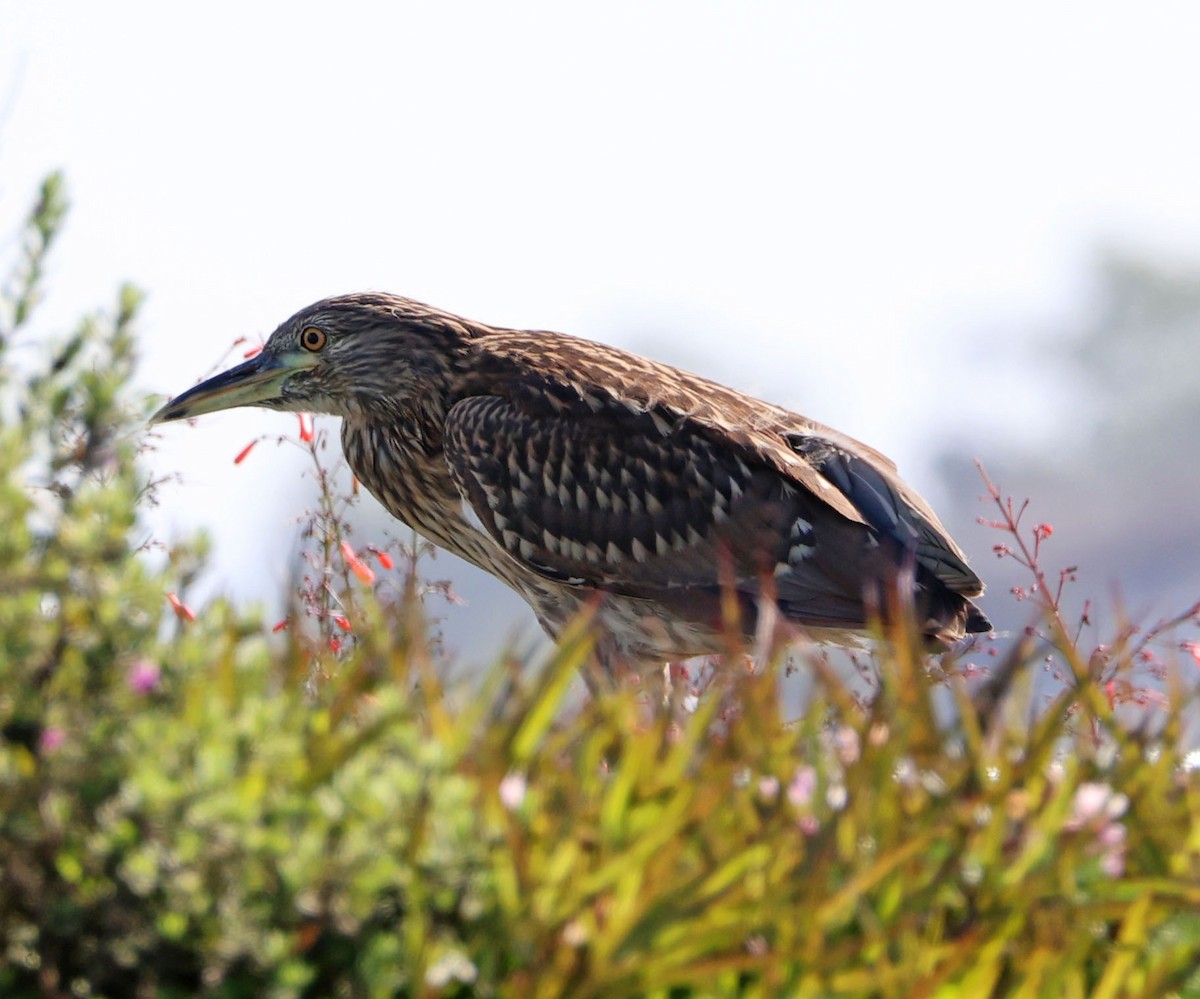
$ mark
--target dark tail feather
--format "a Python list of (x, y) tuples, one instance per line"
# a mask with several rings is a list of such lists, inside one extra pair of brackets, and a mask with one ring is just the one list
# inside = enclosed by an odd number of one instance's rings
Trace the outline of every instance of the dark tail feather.
[(993, 625), (984, 613), (971, 601), (965, 601), (966, 618), (964, 624), (964, 629), (967, 634), (987, 633), (993, 630)]
[(943, 590), (939, 598), (931, 599), (924, 632), (925, 641), (934, 649), (945, 650), (968, 635), (993, 631), (991, 622), (974, 603), (958, 594)]

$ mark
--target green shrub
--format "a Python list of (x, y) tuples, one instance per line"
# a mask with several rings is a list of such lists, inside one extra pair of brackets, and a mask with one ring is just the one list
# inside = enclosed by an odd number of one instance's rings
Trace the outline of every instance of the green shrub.
[[(996, 661), (989, 684), (968, 698), (963, 661), (941, 663), (957, 721), (946, 722), (930, 672), (903, 627), (881, 639), (873, 660), (878, 690), (868, 705), (851, 696), (818, 654), (797, 664), (817, 674), (816, 693), (802, 720), (784, 716), (776, 669), (725, 668), (689, 712), (655, 710), (635, 686), (571, 707), (565, 694), (588, 650), (583, 622), (540, 669), (503, 662), (476, 688), (445, 690), (426, 633), (416, 553), (393, 545), (399, 568), (350, 548), (318, 438), (308, 441), (322, 495), (306, 533), (307, 568), (287, 627), (276, 634), (253, 614), (220, 601), (194, 610), (180, 597), (203, 564), (203, 543), (186, 543), (159, 557), (145, 550), (137, 512), (154, 494), (137, 459), (147, 406), (129, 394), (138, 293), (122, 289), (114, 312), (87, 318), (58, 344), (38, 343), (42, 367), (21, 371), (14, 346), (30, 344), (44, 256), (65, 215), (61, 179), (51, 177), (32, 216), (0, 331), (0, 828), (0, 994), (7, 996), (1071, 996), (1200, 995), (1200, 783), (1182, 731), (1195, 701), (1180, 683), (1156, 687), (1138, 676), (1148, 659), (1195, 652), (1166, 629), (1120, 635), (1101, 656), (1078, 649), (1037, 566), (1045, 527), (1023, 532), (1018, 511), (1001, 509), (1010, 553), (1028, 562), (1045, 619)], [(1072, 682), (1047, 704), (1029, 682), (1049, 656)]]

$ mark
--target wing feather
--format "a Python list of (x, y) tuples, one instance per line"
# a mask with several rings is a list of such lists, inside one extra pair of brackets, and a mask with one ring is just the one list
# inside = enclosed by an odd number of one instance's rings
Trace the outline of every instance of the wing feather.
[(531, 415), (501, 397), (487, 396), (466, 399), (453, 406), (446, 423), (444, 450), (454, 481), (479, 522), (509, 554), (536, 571), (557, 579), (580, 579), (598, 587), (622, 589), (680, 587), (715, 584), (722, 545), (733, 545), (740, 570), (751, 574), (780, 547), (788, 511), (777, 476), (728, 461), (714, 444), (699, 436), (652, 437), (605, 419), (578, 420), (550, 413)]
[(451, 474), (476, 522), (519, 564), (551, 580), (660, 602), (684, 615), (717, 620), (722, 571), (730, 569), (735, 589), (751, 602), (768, 586), (789, 619), (813, 627), (862, 627), (865, 623), (864, 580), (883, 577), (895, 564), (883, 558), (865, 526), (844, 519), (770, 468), (730, 456), (705, 437), (679, 428), (668, 437), (649, 433), (632, 417), (572, 419), (553, 413), (529, 414), (504, 398), (489, 396), (467, 398), (451, 408), (443, 444)]
[(464, 380), (465, 396), (450, 409), (443, 446), (455, 483), (491, 536), (526, 567), (553, 579), (656, 599), (716, 590), (722, 557), (731, 558), (739, 590), (756, 594), (766, 574), (785, 614), (805, 625), (862, 625), (864, 592), (910, 560), (933, 605), (948, 601), (952, 617), (962, 598), (982, 593), (982, 584), (927, 504), (899, 478), (893, 463), (866, 445), (813, 421), (704, 379), (600, 344), (548, 333), (496, 331), (479, 341)]

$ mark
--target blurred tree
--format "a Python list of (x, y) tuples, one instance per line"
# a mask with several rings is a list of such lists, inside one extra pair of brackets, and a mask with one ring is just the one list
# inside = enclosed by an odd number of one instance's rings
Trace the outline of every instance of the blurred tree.
[[(1061, 330), (1050, 347), (1042, 339), (1023, 363), (1030, 372), (1051, 370), (1059, 399), (1046, 401), (1047, 422), (1037, 444), (991, 445), (987, 450), (957, 448), (944, 459), (942, 468), (959, 470), (968, 457), (982, 456), (991, 475), (1010, 493), (1031, 498), (1030, 523), (1047, 521), (1058, 530), (1049, 553), (1063, 565), (1079, 565), (1080, 582), (1067, 603), (1079, 610), (1085, 597), (1092, 600), (1094, 620), (1123, 612), (1140, 622), (1178, 611), (1200, 598), (1200, 519), (1196, 498), (1200, 490), (1200, 387), (1196, 376), (1200, 351), (1200, 269), (1167, 266), (1110, 250), (1099, 257), (1091, 304), (1074, 329)], [(1002, 629), (1025, 623), (1018, 609), (994, 597), (1015, 584), (1020, 571), (1009, 566), (987, 567), (989, 535), (976, 533), (972, 541), (993, 595), (986, 609)], [(969, 514), (970, 495), (956, 490), (958, 516)]]

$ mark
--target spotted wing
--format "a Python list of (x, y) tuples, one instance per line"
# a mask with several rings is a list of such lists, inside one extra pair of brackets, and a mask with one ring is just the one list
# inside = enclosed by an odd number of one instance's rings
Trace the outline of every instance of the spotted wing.
[[(728, 567), (742, 592), (755, 592), (764, 577), (776, 581), (781, 602), (796, 605), (805, 624), (837, 626), (862, 622), (860, 559), (866, 532), (861, 524), (850, 522), (767, 466), (754, 463), (683, 422), (664, 434), (649, 419), (616, 412), (573, 414), (534, 411), (497, 396), (479, 396), (456, 403), (448, 417), (443, 445), (458, 490), (484, 529), (514, 559), (535, 572), (561, 582), (654, 599), (679, 599), (682, 594), (712, 595), (719, 590), (723, 565)], [(824, 550), (831, 553), (841, 531), (848, 555), (839, 565), (819, 557), (815, 533), (822, 533)]]
[[(499, 384), (531, 412), (544, 405), (565, 414), (649, 417), (661, 435), (679, 437), (683, 428), (710, 435), (757, 467), (774, 470), (780, 478), (817, 503), (817, 509), (827, 516), (831, 510), (849, 522), (863, 525), (890, 549), (895, 561), (915, 560), (917, 566), (954, 593), (970, 596), (982, 593), (982, 584), (927, 503), (900, 479), (894, 462), (862, 442), (785, 409), (751, 398), (709, 380), (607, 346), (549, 333), (503, 331), (487, 340), (484, 383)], [(863, 532), (851, 533), (861, 541)]]

